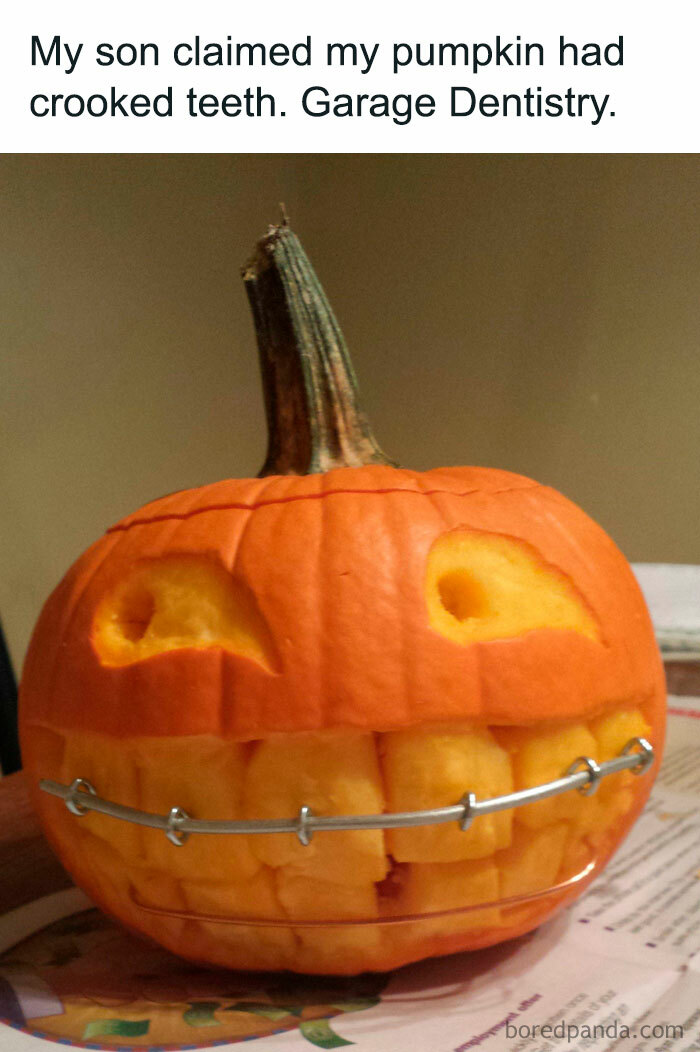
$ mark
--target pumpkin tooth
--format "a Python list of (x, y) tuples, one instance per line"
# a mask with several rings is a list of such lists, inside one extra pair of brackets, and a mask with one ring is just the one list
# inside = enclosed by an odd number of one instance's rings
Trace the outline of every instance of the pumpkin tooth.
[[(441, 863), (422, 862), (409, 864), (405, 878), (399, 905), (401, 913), (417, 916), (498, 901), (499, 895), (499, 874), (492, 858)], [(482, 910), (469, 910), (433, 920), (417, 921), (417, 928), (424, 935), (451, 935), (455, 933), (497, 926), (501, 917), (497, 906)]]
[(282, 921), (286, 915), (280, 903), (276, 889), (274, 872), (267, 867), (261, 866), (254, 878), (242, 879), (201, 880), (195, 870), (191, 873), (189, 879), (181, 881), (182, 890), (189, 910), (199, 918), (213, 917), (218, 918), (258, 918)]
[[(145, 738), (134, 741), (132, 756), (134, 765), (146, 773), (140, 788), (141, 809), (166, 815), (173, 806), (179, 806), (191, 816), (230, 821), (242, 818), (242, 802), (248, 750), (246, 745), (209, 736), (189, 737), (177, 738)], [(262, 864), (251, 849), (251, 838), (198, 836), (189, 839), (186, 851), (172, 851), (172, 846), (160, 830), (143, 829), (144, 864), (187, 879), (195, 872), (218, 873), (234, 882), (255, 877)]]
[(334, 882), (324, 879), (325, 873), (319, 872), (318, 879), (281, 868), (274, 871), (278, 895), (287, 915), (295, 920), (322, 921), (367, 921), (371, 923), (348, 927), (302, 927), (294, 929), (299, 945), (300, 959), (319, 968), (332, 968), (334, 956), (342, 955), (346, 964), (361, 969), (378, 956), (385, 932), (370, 922), (379, 915), (377, 888), (374, 883), (355, 884)]
[[(147, 916), (152, 937), (175, 949), (180, 948), (185, 921), (181, 917), (167, 911), (180, 911), (186, 903), (178, 881), (166, 873), (155, 872), (131, 865), (131, 859), (126, 858), (102, 837), (86, 831), (81, 834), (82, 847), (76, 867), (81, 883), (91, 891), (98, 891), (100, 898), (109, 911), (133, 928), (138, 929), (143, 923), (143, 918)], [(140, 903), (156, 907), (157, 913), (145, 912)]]
[(648, 737), (650, 733), (649, 725), (640, 711), (634, 708), (626, 708), (613, 712), (605, 713), (592, 720), (590, 724), (590, 730), (598, 744), (601, 762), (610, 759), (619, 753), (626, 743), (633, 737)]
[[(393, 732), (382, 735), (382, 762), (389, 809), (393, 811), (417, 810), (456, 804), (467, 791), (474, 792), (480, 799), (512, 792), (513, 780), (509, 755), (498, 744), (489, 729), (456, 724), (432, 731), (421, 729)], [(387, 848), (396, 860), (402, 862), (446, 862), (487, 857), (510, 844), (512, 811), (505, 811), (481, 817), (465, 833), (455, 826), (430, 826), (387, 831)]]
[[(132, 751), (127, 744), (104, 735), (72, 734), (67, 736), (63, 759), (61, 781), (68, 785), (77, 777), (83, 778), (92, 784), (103, 798), (119, 803), (138, 807), (141, 777), (146, 774), (134, 760)], [(143, 827), (112, 819), (107, 816), (95, 813), (90, 815), (90, 832), (117, 850), (126, 859), (140, 862), (143, 858)]]
[[(303, 805), (320, 814), (382, 813), (385, 804), (373, 735), (337, 733), (292, 735), (260, 741), (249, 761), (244, 787), (244, 811), (247, 818), (271, 818), (295, 815)], [(290, 834), (253, 839), (253, 850), (260, 860), (274, 867), (286, 866), (294, 874), (359, 885), (380, 880), (386, 875), (387, 867), (383, 830), (360, 830), (344, 832), (331, 832), (315, 836), (307, 847)]]
[[(511, 755), (512, 759), (515, 789), (524, 789), (560, 778), (577, 757), (586, 756), (598, 762), (599, 752), (597, 742), (587, 727), (581, 722), (558, 727), (533, 728), (520, 732), (519, 741)], [(515, 822), (534, 830), (562, 821), (585, 821), (586, 813), (590, 811), (590, 799), (573, 791), (516, 809)]]
[[(260, 918), (284, 921), (286, 915), (277, 891), (274, 872), (266, 866), (261, 866), (254, 879), (211, 881), (197, 879), (197, 871), (192, 872), (189, 880), (183, 882), (182, 886), (188, 909), (192, 913), (194, 923), (188, 926), (196, 944), (218, 938), (223, 954), (230, 954), (234, 948), (250, 962), (250, 968), (272, 967), (272, 960), (292, 961), (297, 942), (292, 928), (236, 925), (233, 918)], [(206, 923), (205, 916), (231, 919), (230, 923)]]
[(571, 826), (565, 822), (551, 824), (535, 831), (524, 827), (515, 827), (511, 846), (496, 854), (496, 864), (499, 870), (500, 896), (505, 899), (533, 894), (553, 886), (561, 869), (566, 845), (571, 836)]
[(274, 871), (277, 893), (287, 916), (295, 920), (323, 921), (370, 920), (378, 916), (378, 903), (377, 888), (373, 882), (358, 884), (340, 883), (323, 879), (322, 872), (317, 879), (281, 868)]

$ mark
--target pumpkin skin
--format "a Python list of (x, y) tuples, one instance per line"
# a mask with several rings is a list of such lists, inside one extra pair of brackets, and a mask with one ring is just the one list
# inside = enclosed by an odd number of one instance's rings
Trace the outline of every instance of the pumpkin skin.
[[(73, 567), (43, 611), (25, 670), (24, 695), (32, 698), (32, 720), (48, 726), (89, 729), (114, 736), (212, 734), (251, 741), (276, 733), (348, 728), (377, 732), (445, 719), (520, 724), (538, 720), (588, 718), (605, 708), (646, 701), (658, 693), (661, 682), (658, 654), (645, 605), (627, 562), (603, 531), (573, 504), (551, 489), (502, 471), (473, 468), (438, 469), (421, 473), (375, 465), (305, 477), (223, 481), (155, 501), (113, 527)], [(182, 647), (124, 666), (105, 666), (93, 644), (93, 624), (100, 601), (118, 585), (137, 561), (194, 555), (220, 566), (253, 595), (275, 646), (279, 668), (271, 669), (219, 647)], [(506, 536), (536, 549), (542, 560), (565, 575), (590, 609), (600, 630), (600, 642), (573, 631), (539, 629), (463, 647), (433, 630), (426, 615), (425, 571), (432, 544), (446, 533), (465, 529)], [(181, 697), (196, 697), (196, 704), (182, 704)]]
[[(582, 752), (606, 760), (634, 735), (645, 734), (662, 754), (665, 694), (662, 666), (643, 599), (628, 563), (604, 531), (561, 494), (524, 477), (493, 469), (447, 468), (417, 473), (378, 462), (305, 474), (223, 481), (155, 500), (107, 531), (73, 566), (42, 610), (27, 657), (21, 691), (21, 732), (25, 767), (35, 790), (40, 778), (92, 780), (101, 796), (163, 814), (177, 804), (200, 818), (292, 817), (305, 802), (318, 813), (362, 813), (454, 804), (467, 789), (482, 797), (556, 777)], [(597, 873), (634, 821), (648, 794), (653, 778), (620, 774), (607, 779), (596, 799), (569, 793), (559, 809), (526, 810), (493, 829), (452, 830), (318, 834), (307, 849), (287, 837), (192, 838), (178, 849), (159, 834), (94, 814), (79, 821), (57, 800), (35, 791), (36, 804), (50, 840), (69, 871), (98, 904), (128, 925), (192, 959), (234, 967), (346, 973), (385, 969), (429, 955), (483, 946), (531, 929), (583, 889), (593, 873), (569, 890), (512, 907), (426, 919), (433, 912), (540, 892), (595, 862)], [(423, 759), (434, 770), (472, 771), (474, 780), (447, 799), (449, 774), (420, 774)], [(304, 921), (384, 920), (409, 914), (423, 917), (410, 922), (303, 928)], [(256, 928), (201, 919), (245, 916), (274, 922)]]

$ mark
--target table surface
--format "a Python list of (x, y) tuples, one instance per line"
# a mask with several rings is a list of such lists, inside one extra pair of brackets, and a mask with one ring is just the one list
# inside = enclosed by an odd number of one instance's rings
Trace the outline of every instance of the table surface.
[[(53, 854), (43, 836), (32, 808), (22, 771), (0, 779), (0, 912), (6, 912), (43, 896), (72, 885), (72, 881)], [(667, 662), (665, 666), (669, 693), (680, 695), (700, 695), (700, 661), (694, 662)]]

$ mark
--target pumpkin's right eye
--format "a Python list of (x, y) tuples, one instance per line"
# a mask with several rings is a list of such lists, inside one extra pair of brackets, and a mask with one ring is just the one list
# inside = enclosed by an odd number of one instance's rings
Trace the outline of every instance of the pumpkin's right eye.
[(543, 559), (534, 547), (526, 542), (506, 535), (464, 528), (448, 532), (437, 539), (429, 552), (426, 573), (426, 600), (431, 628), (457, 643), (468, 644), (473, 642), (517, 637), (537, 628), (563, 629), (576, 632), (599, 642), (601, 637), (598, 622), (584, 598), (567, 575)]

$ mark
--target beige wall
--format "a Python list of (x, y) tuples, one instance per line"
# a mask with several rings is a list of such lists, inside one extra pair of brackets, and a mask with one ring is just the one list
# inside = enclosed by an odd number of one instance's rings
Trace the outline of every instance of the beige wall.
[(700, 157), (598, 156), (223, 157), (19, 156), (0, 159), (3, 226), (0, 422), (2, 429), (0, 524), (0, 612), (18, 663), (42, 601), (71, 561), (112, 521), (155, 495), (229, 475), (255, 474), (265, 448), (254, 342), (237, 268), (283, 199), (327, 287), (348, 337), (366, 402), (384, 449), (409, 466), (480, 462), (526, 473), (561, 488), (603, 523), (632, 560), (700, 562)]

